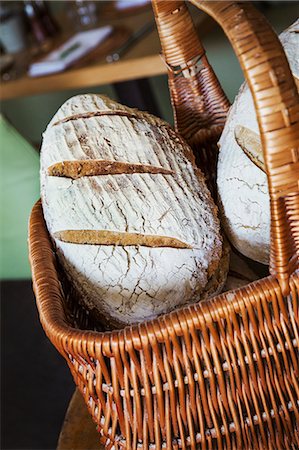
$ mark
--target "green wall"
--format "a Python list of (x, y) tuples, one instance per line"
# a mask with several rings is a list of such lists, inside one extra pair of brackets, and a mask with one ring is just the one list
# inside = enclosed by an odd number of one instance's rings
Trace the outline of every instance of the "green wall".
[(27, 238), (27, 225), (30, 211), (34, 203), (39, 197), (39, 155), (33, 147), (0, 115), (0, 202), (0, 278), (5, 279), (30, 277), (30, 273), (28, 261)]

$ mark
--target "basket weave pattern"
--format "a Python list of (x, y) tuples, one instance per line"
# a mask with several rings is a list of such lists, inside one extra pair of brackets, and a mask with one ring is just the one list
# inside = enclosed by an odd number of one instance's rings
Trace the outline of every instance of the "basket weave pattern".
[[(299, 449), (299, 280), (298, 271), (299, 241), (299, 169), (298, 154), (299, 132), (299, 103), (298, 94), (283, 50), (276, 36), (257, 11), (248, 3), (191, 1), (219, 21), (228, 36), (240, 61), (254, 98), (264, 150), (271, 202), (271, 253), (270, 276), (242, 288), (163, 316), (155, 320), (113, 332), (94, 331), (87, 312), (79, 311), (71, 298), (67, 299), (61, 284), (62, 279), (44, 221), (40, 202), (36, 204), (31, 214), (29, 241), (33, 280), (41, 322), (49, 338), (66, 359), (76, 382), (98, 427), (101, 438), (109, 449), (237, 449)], [(169, 68), (170, 90), (178, 129), (197, 152), (202, 147), (207, 149), (207, 159), (201, 163), (205, 167), (221, 131), (228, 108), (228, 102), (205, 56), (183, 1), (154, 1), (153, 5), (165, 59)]]

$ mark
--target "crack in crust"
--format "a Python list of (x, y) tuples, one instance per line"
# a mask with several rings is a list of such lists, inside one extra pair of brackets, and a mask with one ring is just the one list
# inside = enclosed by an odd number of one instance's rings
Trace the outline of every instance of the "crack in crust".
[(144, 165), (146, 164), (124, 162), (108, 160), (75, 160), (71, 161), (64, 161), (53, 164), (48, 169), (48, 175), (50, 176), (63, 177), (77, 179), (86, 176), (110, 175), (123, 174), (145, 173), (156, 174), (163, 174), (168, 175), (173, 174), (173, 171), (160, 166)]
[(54, 237), (59, 240), (65, 242), (79, 244), (104, 245), (111, 246), (135, 246), (158, 247), (169, 247), (183, 249), (192, 249), (192, 246), (176, 238), (166, 236), (139, 234), (141, 233), (134, 233), (118, 232), (106, 230), (62, 230), (54, 233)]

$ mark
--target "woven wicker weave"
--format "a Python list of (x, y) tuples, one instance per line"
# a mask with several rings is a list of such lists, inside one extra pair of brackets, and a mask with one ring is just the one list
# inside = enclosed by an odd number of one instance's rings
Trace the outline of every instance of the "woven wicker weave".
[[(34, 285), (41, 322), (49, 338), (65, 358), (93, 417), (98, 426), (102, 441), (111, 449), (252, 449), (299, 449), (299, 276), (297, 272), (299, 251), (299, 103), (297, 91), (283, 50), (276, 36), (260, 14), (248, 3), (191, 1), (216, 19), (226, 32), (240, 61), (254, 98), (264, 149), (271, 201), (271, 253), (270, 276), (242, 288), (144, 323), (113, 332), (92, 331), (93, 326), (83, 308), (79, 309), (71, 294), (63, 295), (69, 288), (63, 286), (63, 275), (58, 266), (44, 222), (40, 202), (34, 206), (30, 221), (30, 256)], [(165, 59), (169, 68), (169, 81), (177, 128), (198, 153), (204, 147), (207, 159), (199, 158), (205, 167), (213, 151), (225, 119), (228, 103), (198, 41), (184, 3), (180, 1), (155, 1), (153, 4)]]

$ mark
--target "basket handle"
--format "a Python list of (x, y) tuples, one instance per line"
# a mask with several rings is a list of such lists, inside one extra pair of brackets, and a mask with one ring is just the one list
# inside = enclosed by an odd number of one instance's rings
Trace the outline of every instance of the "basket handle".
[(217, 162), (219, 150), (217, 144), (224, 126), (230, 104), (206, 56), (205, 51), (199, 39), (189, 11), (184, 1), (173, 1), (167, 2), (152, 2), (162, 47), (163, 57), (168, 69), (168, 81), (176, 131), (182, 135), (191, 147), (195, 156), (197, 165), (204, 172), (208, 186), (213, 196), (217, 198), (216, 179)]
[[(270, 273), (279, 280), (283, 295), (289, 294), (289, 277), (298, 265), (299, 253), (299, 113), (299, 96), (283, 49), (278, 38), (263, 16), (249, 2), (189, 0), (196, 6), (214, 18), (223, 29), (230, 41), (238, 58), (252, 94), (256, 110), (263, 148), (269, 188), (271, 216), (271, 236)], [(170, 39), (171, 44), (165, 53), (169, 64), (185, 63), (186, 59), (195, 56), (190, 53), (194, 43), (185, 39), (184, 26), (179, 13), (185, 2), (175, 1), (152, 0), (164, 52), (167, 45), (166, 39)], [(200, 45), (197, 53), (202, 53), (202, 46)]]
[(168, 69), (169, 86), (174, 115), (175, 128), (187, 140), (190, 145), (206, 143), (207, 139), (217, 141), (223, 129), (230, 104), (205, 54), (205, 50), (198, 36), (185, 1), (179, 0), (165, 1), (153, 0), (152, 2), (163, 53), (163, 57)]

